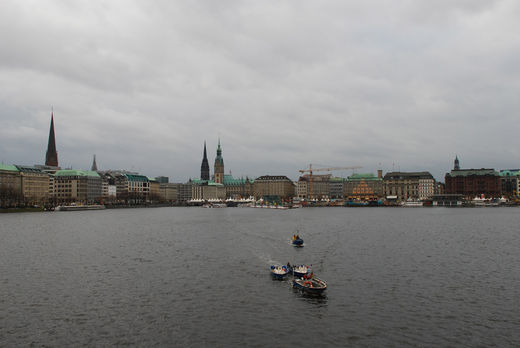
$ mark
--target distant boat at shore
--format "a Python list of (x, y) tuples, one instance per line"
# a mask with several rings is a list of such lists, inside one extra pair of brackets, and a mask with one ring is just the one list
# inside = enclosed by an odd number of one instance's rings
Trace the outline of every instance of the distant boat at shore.
[(421, 207), (423, 206), (423, 202), (419, 201), (411, 200), (407, 200), (403, 202), (400, 205), (404, 207)]
[(72, 211), (91, 210), (102, 210), (107, 208), (103, 205), (99, 205), (96, 204), (92, 205), (69, 205), (57, 206), (54, 211)]

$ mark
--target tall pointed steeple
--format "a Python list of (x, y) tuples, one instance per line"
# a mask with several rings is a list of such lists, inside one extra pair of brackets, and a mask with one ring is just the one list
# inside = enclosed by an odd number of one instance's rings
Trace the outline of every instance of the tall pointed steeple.
[(48, 146), (46, 154), (46, 158), (45, 165), (47, 166), (58, 167), (58, 157), (56, 149), (55, 134), (54, 127), (53, 114), (53, 110), (51, 113), (51, 122), (48, 142)]
[(201, 174), (200, 178), (203, 180), (208, 180), (210, 179), (210, 175), (209, 170), (210, 172), (207, 156), (206, 146), (206, 142), (205, 140), (204, 145), (203, 158), (201, 166)]
[(222, 152), (220, 141), (220, 137), (218, 140), (217, 154), (218, 155), (216, 156), (221, 158)]
[(459, 160), (457, 154), (456, 157), (454, 161), (454, 170), (460, 170)]
[(222, 156), (222, 150), (220, 142), (220, 138), (219, 137), (217, 151), (217, 155), (215, 159), (214, 168), (214, 179), (215, 183), (219, 183), (223, 184), (224, 182), (224, 162)]
[(96, 171), (98, 170), (96, 160), (96, 156), (94, 153), (93, 157), (93, 161), (91, 169), (91, 171)]

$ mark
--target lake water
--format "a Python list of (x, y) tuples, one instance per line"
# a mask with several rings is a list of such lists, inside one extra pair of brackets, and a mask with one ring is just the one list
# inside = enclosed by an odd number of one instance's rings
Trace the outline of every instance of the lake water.
[[(310, 208), (287, 210), (240, 208), (209, 209), (167, 208), (67, 212), (0, 214), (0, 346), (202, 346), (297, 347), (332, 346), (389, 347), (423, 346), (520, 347), (520, 208)], [(325, 297), (305, 297), (293, 289), (289, 281), (273, 281), (268, 273), (270, 264), (288, 263), (311, 264), (315, 274), (329, 283)], [(305, 248), (292, 248), (290, 238), (297, 230), (305, 241)]]

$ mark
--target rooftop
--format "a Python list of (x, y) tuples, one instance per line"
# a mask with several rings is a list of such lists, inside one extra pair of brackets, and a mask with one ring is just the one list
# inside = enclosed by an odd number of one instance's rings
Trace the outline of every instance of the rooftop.
[(450, 173), (446, 174), (452, 176), (450, 177), (471, 176), (482, 176), (487, 175), (498, 176), (499, 174), (498, 172), (493, 169), (486, 168), (482, 168), (480, 169), (466, 169), (452, 170)]
[(374, 181), (382, 181), (382, 178), (377, 177), (375, 174), (369, 173), (360, 173), (358, 174), (354, 174), (348, 177), (347, 180), (350, 181), (358, 181), (362, 180), (369, 181), (367, 180)]
[(30, 166), (26, 166), (16, 165), (17, 169), (22, 172), (29, 173), (44, 173), (41, 169), (34, 167)]
[(0, 164), (0, 170), (7, 171), (13, 171), (17, 172), (19, 171), (17, 167), (13, 165), (8, 165)]
[(407, 179), (407, 178), (411, 179), (416, 178), (424, 178), (433, 179), (433, 178), (432, 174), (426, 171), (424, 172), (390, 172), (386, 174), (385, 173), (384, 179), (388, 180), (393, 179)]
[(149, 182), (148, 177), (147, 177), (143, 175), (135, 174), (131, 174), (125, 173), (127, 174), (122, 174), (130, 181), (145, 182)]
[(520, 176), (520, 169), (510, 169), (506, 170), (501, 170), (499, 174), (501, 176)]
[(255, 179), (255, 181), (265, 181), (278, 180), (282, 180), (292, 182), (287, 176), (277, 175), (263, 175), (265, 176), (261, 176)]
[(234, 177), (230, 174), (225, 174), (224, 177), (224, 185), (227, 186), (237, 186), (245, 184), (246, 182), (253, 183), (254, 183), (254, 180), (246, 178), (232, 178)]
[(55, 174), (56, 177), (73, 177), (71, 176), (78, 177), (100, 177), (98, 173), (94, 171), (75, 170), (69, 169), (65, 169), (67, 170), (58, 170)]

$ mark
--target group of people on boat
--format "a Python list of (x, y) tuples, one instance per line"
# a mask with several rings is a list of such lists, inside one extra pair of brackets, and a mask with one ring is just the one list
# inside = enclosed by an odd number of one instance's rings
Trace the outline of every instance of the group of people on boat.
[(303, 276), (303, 278), (309, 280), (313, 278), (314, 276), (314, 274), (311, 270), (311, 273), (308, 273)]
[[(310, 273), (306, 273), (303, 277), (305, 279), (312, 279), (314, 277), (314, 273), (311, 271)], [(293, 268), (297, 269), (297, 267), (304, 267), (303, 265), (301, 266), (292, 266), (289, 261), (286, 266), (288, 270), (289, 269), (293, 269)], [(309, 269), (309, 267), (307, 264), (306, 269)]]
[(295, 240), (300, 239), (299, 235), (297, 234), (293, 234), (292, 240)]

